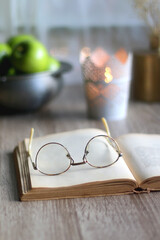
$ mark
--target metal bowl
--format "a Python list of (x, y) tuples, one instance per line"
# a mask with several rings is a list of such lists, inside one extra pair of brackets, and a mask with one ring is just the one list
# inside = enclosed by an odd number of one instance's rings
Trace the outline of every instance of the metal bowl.
[(60, 62), (61, 66), (59, 70), (55, 72), (48, 71), (44, 72), (23, 75), (0, 77), (0, 106), (6, 109), (17, 111), (30, 111), (35, 110), (39, 108), (50, 100), (58, 94), (62, 88), (63, 82), (62, 74), (66, 72), (71, 70), (71, 64), (64, 62)]

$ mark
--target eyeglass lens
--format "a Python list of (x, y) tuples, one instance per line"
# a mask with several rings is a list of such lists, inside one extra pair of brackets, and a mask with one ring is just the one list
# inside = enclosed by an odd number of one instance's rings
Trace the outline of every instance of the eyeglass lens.
[(88, 143), (87, 149), (88, 153), (86, 157), (87, 160), (89, 164), (95, 167), (104, 167), (112, 164), (118, 159), (119, 155), (117, 151), (116, 152), (117, 148), (116, 143), (111, 138), (103, 136), (98, 136), (94, 138)]
[(69, 168), (70, 164), (70, 159), (68, 158), (67, 157), (68, 152), (67, 151), (64, 147), (58, 144), (54, 143), (50, 143), (42, 147), (38, 153), (37, 158), (37, 166), (40, 171), (46, 174), (57, 174), (61, 173), (65, 171)]

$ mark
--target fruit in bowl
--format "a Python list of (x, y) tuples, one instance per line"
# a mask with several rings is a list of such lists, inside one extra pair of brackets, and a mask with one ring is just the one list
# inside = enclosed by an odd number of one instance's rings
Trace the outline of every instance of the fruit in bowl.
[(4, 45), (0, 44), (3, 50), (3, 54), (2, 61), (0, 61), (0, 105), (6, 109), (12, 110), (18, 112), (30, 111), (35, 110), (39, 108), (44, 104), (57, 95), (60, 91), (62, 87), (63, 83), (63, 78), (62, 74), (66, 72), (71, 70), (71, 65), (65, 62), (61, 62), (54, 58), (50, 56), (47, 50), (44, 45), (33, 37), (29, 35), (20, 35), (10, 39), (7, 44)]
[(47, 70), (52, 71), (58, 71), (56, 70), (60, 69), (60, 62), (54, 58), (50, 56), (49, 55), (48, 61)]
[(7, 44), (12, 48), (10, 49), (14, 49), (15, 46), (23, 41), (31, 40), (31, 41), (36, 39), (31, 35), (28, 35), (22, 34), (21, 35), (17, 35), (12, 37), (8, 39)]
[(0, 43), (0, 61), (6, 56), (10, 56), (12, 51), (9, 45), (4, 43)]
[(13, 50), (11, 57), (11, 62), (14, 68), (24, 73), (34, 73), (39, 72), (46, 71), (48, 67), (48, 60), (49, 58), (48, 53), (46, 49), (39, 41), (35, 40), (27, 40), (25, 41), (24, 41), (15, 46), (15, 47)]
[(31, 35), (19, 35), (12, 37), (6, 42), (8, 43), (0, 44), (0, 76), (3, 76), (19, 74), (29, 74), (41, 72), (46, 71), (54, 72), (60, 69), (61, 65), (59, 61), (56, 59), (50, 56), (47, 50), (44, 45)]

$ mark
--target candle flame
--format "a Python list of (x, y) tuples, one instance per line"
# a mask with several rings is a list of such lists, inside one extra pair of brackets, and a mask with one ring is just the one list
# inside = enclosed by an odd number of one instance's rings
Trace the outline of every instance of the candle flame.
[(105, 74), (104, 72), (105, 77), (105, 81), (106, 83), (110, 83), (112, 81), (113, 77), (111, 73), (111, 69), (108, 67), (105, 68)]

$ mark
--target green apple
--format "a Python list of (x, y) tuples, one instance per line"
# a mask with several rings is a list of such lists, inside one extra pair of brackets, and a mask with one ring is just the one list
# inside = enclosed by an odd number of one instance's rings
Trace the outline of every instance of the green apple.
[(17, 45), (13, 50), (11, 57), (11, 62), (14, 68), (19, 71), (25, 73), (32, 73), (44, 71), (47, 69), (48, 63), (48, 53), (45, 47), (39, 41), (35, 40), (27, 40), (29, 41), (24, 41)]
[(60, 67), (61, 66), (59, 61), (54, 58), (50, 56), (49, 55), (48, 62), (48, 69), (47, 70), (53, 71), (57, 71)]
[(11, 55), (11, 51), (12, 51), (9, 45), (4, 43), (0, 43), (0, 61), (6, 56), (10, 56)]
[(24, 35), (17, 35), (12, 37), (8, 39), (7, 43), (13, 50), (15, 46), (23, 41), (30, 40), (35, 40), (35, 39), (32, 35), (28, 35), (22, 34)]

